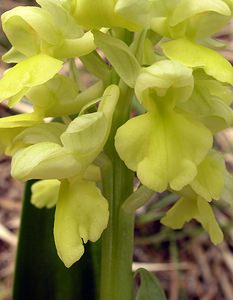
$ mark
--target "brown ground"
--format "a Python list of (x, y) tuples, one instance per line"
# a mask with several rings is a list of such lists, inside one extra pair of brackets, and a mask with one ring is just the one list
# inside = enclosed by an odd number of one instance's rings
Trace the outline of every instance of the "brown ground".
[[(136, 219), (135, 236), (134, 270), (139, 267), (144, 267), (154, 272), (161, 280), (170, 300), (233, 300), (233, 211), (223, 205), (218, 205), (215, 212), (224, 230), (225, 238), (225, 242), (221, 245), (217, 247), (213, 246), (210, 242), (207, 235), (201, 231), (199, 226), (195, 223), (188, 224), (183, 231), (174, 232), (161, 226), (158, 220), (162, 211), (153, 209), (154, 204), (160, 201), (161, 195), (157, 195), (153, 201), (139, 211)], [(18, 231), (20, 220), (21, 197), (23, 189), (23, 185), (10, 177), (10, 159), (5, 156), (0, 156), (0, 270), (0, 300), (10, 300), (13, 273)], [(224, 152), (229, 169), (233, 171), (233, 154), (232, 150), (233, 144), (233, 130), (230, 129), (217, 137), (216, 142), (219, 148)], [(233, 57), (232, 53), (233, 45), (233, 39), (231, 38), (233, 31), (231, 24), (222, 32), (221, 37), (228, 42), (228, 47), (221, 52), (233, 63)], [(0, 0), (0, 14), (7, 9), (11, 8), (20, 3), (24, 4), (32, 1)], [(13, 113), (0, 105), (0, 118)], [(3, 49), (7, 43), (0, 31), (0, 51), (2, 54)], [(0, 73), (5, 69), (5, 65), (0, 63)], [(147, 219), (141, 217), (146, 213)], [(153, 221), (149, 220), (151, 215), (153, 215)]]

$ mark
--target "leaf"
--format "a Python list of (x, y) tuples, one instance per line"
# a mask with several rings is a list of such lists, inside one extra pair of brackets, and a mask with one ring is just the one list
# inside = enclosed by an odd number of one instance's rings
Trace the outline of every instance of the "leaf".
[(203, 68), (207, 74), (215, 78), (221, 82), (226, 82), (233, 86), (233, 69), (230, 63), (223, 57), (219, 54), (213, 50), (205, 47), (201, 45), (196, 44), (191, 41), (187, 39), (177, 39), (179, 40), (170, 41), (163, 44), (161, 46), (166, 56), (172, 60), (178, 61), (189, 67), (196, 68)]
[(120, 40), (98, 31), (93, 31), (94, 39), (96, 46), (100, 48), (104, 53), (118, 74), (122, 79), (125, 83), (131, 87), (134, 87), (137, 77), (140, 71), (140, 65), (128, 46), (124, 42)]
[(99, 267), (100, 258), (99, 253), (100, 243), (87, 244), (85, 248), (85, 252), (81, 260), (69, 269), (66, 268), (57, 256), (54, 241), (53, 231), (54, 219), (54, 209), (37, 209), (30, 203), (31, 193), (31, 186), (33, 182), (26, 183), (23, 205), (21, 216), (21, 221), (18, 246), (14, 280), (13, 296), (12, 300), (23, 300), (28, 299), (39, 300), (43, 299), (52, 300), (72, 300), (76, 299), (89, 300), (97, 299), (97, 287), (99, 279)]
[(141, 268), (136, 271), (135, 276), (139, 275), (140, 277), (140, 286), (137, 292), (137, 294), (135, 300), (166, 300), (166, 297), (164, 292), (157, 278), (150, 272), (142, 268)]

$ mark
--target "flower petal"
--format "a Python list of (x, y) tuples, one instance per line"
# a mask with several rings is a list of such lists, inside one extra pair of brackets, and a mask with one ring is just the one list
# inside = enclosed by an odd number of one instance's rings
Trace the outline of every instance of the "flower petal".
[(197, 171), (196, 166), (201, 162), (208, 152), (212, 145), (212, 136), (209, 130), (205, 128), (202, 124), (198, 122), (189, 115), (174, 112), (165, 108), (160, 110), (131, 119), (118, 129), (115, 139), (115, 145), (118, 153), (121, 158), (129, 168), (137, 172), (138, 177), (143, 184), (149, 188), (158, 192), (162, 192), (169, 186), (175, 190), (179, 190), (192, 181), (196, 175)]
[(3, 29), (6, 35), (13, 46), (17, 50), (28, 57), (38, 54), (40, 51), (42, 41), (46, 42), (50, 46), (58, 43), (61, 36), (56, 28), (50, 15), (47, 11), (42, 9), (38, 7), (23, 6), (19, 6), (7, 12), (2, 15), (2, 21)]
[(191, 95), (193, 88), (193, 81), (192, 70), (177, 62), (173, 61), (166, 60), (162, 60), (153, 64), (151, 67), (143, 68), (141, 74), (138, 76), (135, 87), (135, 92), (139, 100), (145, 104), (146, 99), (149, 97), (153, 90), (153, 97), (161, 97), (165, 96), (169, 91), (173, 106), (177, 102), (183, 102), (187, 100)]
[(232, 96), (231, 92), (228, 87), (224, 86), (220, 83), (215, 80), (211, 80), (201, 79), (196, 78), (193, 93), (187, 102), (179, 104), (181, 108), (188, 112), (194, 113), (213, 133), (215, 133), (229, 127), (233, 124), (233, 112), (229, 105), (232, 100)]
[(116, 85), (111, 85), (106, 89), (104, 93), (97, 112), (83, 115), (79, 116), (72, 121), (69, 125), (66, 130), (61, 136), (61, 140), (66, 150), (72, 153), (76, 158), (86, 162), (87, 167), (95, 159), (102, 150), (108, 138), (111, 127), (112, 119), (113, 114), (118, 100), (119, 94), (119, 89)]
[(47, 82), (41, 85), (39, 85), (30, 89), (26, 96), (33, 105), (34, 110), (39, 113), (47, 117), (55, 117), (63, 115), (72, 115), (78, 113), (85, 104), (93, 100), (98, 98), (102, 95), (103, 89), (103, 84), (99, 82), (86, 89), (84, 92), (79, 93), (78, 88), (76, 83), (68, 77), (60, 75), (56, 75), (56, 76)]
[(42, 120), (40, 116), (39, 116), (35, 113), (29, 113), (25, 114), (21, 114), (2, 118), (0, 118), (0, 150), (1, 152), (5, 152), (7, 155), (10, 154), (10, 150), (14, 139), (16, 136), (26, 128), (42, 122)]
[[(63, 62), (53, 58), (44, 54), (39, 54), (21, 62), (7, 71), (3, 77), (0, 81), (0, 101), (7, 99), (9, 99), (14, 96), (19, 95), (13, 100), (15, 101), (10, 101), (10, 106), (12, 106), (21, 100), (22, 96), (32, 87), (42, 84), (46, 82), (50, 79), (62, 68)], [(21, 93), (23, 90), (23, 94)]]
[(73, 8), (71, 3), (70, 12), (72, 14), (79, 24), (87, 28), (92, 29), (96, 29), (104, 27), (122, 27), (127, 29), (131, 31), (136, 31), (141, 28), (140, 24), (135, 23), (135, 22), (116, 14), (114, 10), (115, 5), (116, 1), (114, 0), (108, 0), (104, 2), (104, 6), (102, 0), (97, 0), (94, 2), (91, 0), (79, 0), (74, 3)]
[(198, 165), (198, 172), (193, 182), (190, 183), (190, 185), (195, 192), (209, 202), (213, 199), (218, 200), (220, 197), (224, 187), (224, 182), (225, 166), (224, 159), (215, 151), (211, 151), (202, 162)]
[(20, 150), (13, 155), (11, 172), (12, 176), (20, 180), (25, 181), (31, 179), (59, 179), (72, 177), (77, 175), (83, 172), (83, 168), (82, 161), (77, 161), (74, 156), (66, 152), (63, 147), (55, 143), (47, 142), (42, 142), (36, 144)]
[(20, 149), (37, 143), (44, 142), (49, 142), (56, 143), (61, 145), (60, 136), (64, 131), (65, 131), (66, 127), (64, 124), (52, 122), (53, 123), (44, 123), (36, 125), (30, 127), (25, 129), (15, 137), (12, 143), (11, 150), (11, 154), (12, 154)]
[(103, 197), (98, 189), (93, 182), (82, 180), (77, 180), (69, 184), (67, 181), (63, 181), (61, 185), (60, 193), (56, 208), (55, 216), (54, 231), (55, 242), (58, 254), (61, 259), (64, 263), (66, 267), (70, 267), (74, 263), (83, 255), (84, 249), (83, 242), (85, 243), (89, 240), (93, 242), (98, 240), (103, 231), (107, 226), (109, 214), (107, 200)]
[(213, 50), (197, 44), (187, 39), (177, 39), (179, 40), (170, 41), (163, 44), (161, 46), (166, 56), (172, 60), (178, 61), (189, 67), (196, 68), (203, 68), (206, 73), (211, 76), (215, 78), (221, 82), (226, 82), (233, 86), (233, 69), (230, 63), (223, 57), (215, 51)]
[(44, 208), (42, 207), (51, 208), (56, 205), (58, 198), (60, 186), (60, 181), (55, 179), (50, 179), (52, 180), (41, 180), (33, 184), (31, 188), (32, 194), (31, 199), (31, 203), (38, 208)]
[(204, 229), (209, 233), (211, 240), (214, 244), (218, 244), (222, 242), (223, 238), (223, 234), (217, 222), (213, 212), (209, 203), (205, 200), (200, 197), (195, 198), (197, 199), (182, 198), (173, 206), (161, 220), (161, 223), (165, 225), (174, 229), (181, 229), (184, 225), (185, 222), (189, 222), (191, 219), (195, 219), (200, 222)]

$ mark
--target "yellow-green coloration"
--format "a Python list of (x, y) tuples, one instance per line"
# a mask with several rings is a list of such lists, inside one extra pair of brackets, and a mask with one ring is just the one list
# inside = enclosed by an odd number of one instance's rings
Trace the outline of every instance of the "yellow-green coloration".
[(137, 172), (137, 176), (144, 185), (153, 190), (160, 192), (164, 191), (169, 187), (175, 190), (179, 190), (192, 181), (197, 173), (197, 166), (204, 158), (209, 151), (212, 145), (212, 134), (204, 125), (191, 115), (176, 109), (176, 102), (181, 102), (186, 101), (192, 92), (193, 86), (193, 80), (191, 70), (179, 64), (168, 61), (161, 61), (143, 70), (143, 72), (138, 78), (135, 89), (136, 94), (147, 110), (146, 114), (137, 117), (130, 120), (118, 129), (115, 139), (115, 146), (121, 158), (130, 169)]
[(103, 86), (102, 82), (98, 82), (80, 93), (79, 92), (77, 85), (73, 80), (68, 77), (60, 75), (56, 75), (56, 76), (44, 84), (35, 87), (29, 90), (29, 91), (26, 95), (27, 99), (32, 103), (34, 110), (45, 117), (55, 117), (63, 115), (68, 115), (72, 114), (79, 113), (83, 106), (92, 101), (102, 96), (103, 90)]
[(223, 57), (219, 54), (213, 50), (205, 47), (201, 45), (198, 45), (192, 42), (187, 39), (177, 39), (179, 40), (172, 41), (162, 44), (162, 48), (165, 54), (169, 59), (173, 60), (178, 61), (189, 67), (196, 68), (202, 68), (209, 75), (222, 82), (229, 83), (227, 84), (233, 85), (233, 69), (230, 63)]
[(43, 54), (39, 54), (21, 62), (7, 71), (3, 77), (0, 81), (0, 101), (9, 100), (9, 107), (15, 105), (32, 87), (43, 84), (55, 76), (55, 74), (59, 72), (64, 62)]
[(36, 7), (17, 7), (3, 14), (2, 19), (3, 29), (11, 43), (13, 48), (3, 56), (3, 60), (7, 62), (18, 62), (27, 57), (33, 56), (42, 53), (58, 58), (66, 58), (86, 55), (95, 49), (94, 41), (91, 32), (84, 32), (81, 28), (75, 21), (70, 14), (57, 3), (53, 1), (45, 1), (41, 0), (37, 2), (41, 4), (42, 8)]
[[(74, 0), (70, 6), (67, 4), (69, 11), (77, 21), (81, 25), (89, 29), (99, 29), (103, 27), (121, 27), (126, 28), (131, 31), (136, 31), (141, 28), (141, 24), (138, 23), (123, 17), (115, 11), (115, 6), (117, 2), (116, 0), (106, 0), (103, 6), (103, 1), (101, 0), (94, 1), (90, 0)], [(69, 1), (64, 1), (67, 2)]]
[(58, 199), (60, 186), (60, 181), (55, 179), (50, 179), (52, 180), (41, 180), (33, 184), (31, 188), (32, 193), (31, 202), (32, 204), (38, 208), (44, 208), (42, 207), (51, 208), (56, 205)]
[(102, 150), (107, 140), (111, 126), (113, 113), (119, 97), (119, 87), (112, 85), (107, 88), (102, 96), (102, 100), (96, 113), (81, 115), (73, 120), (62, 134), (61, 134), (59, 143), (51, 141), (51, 137), (45, 136), (46, 140), (40, 141), (30, 146), (20, 150), (14, 154), (12, 164), (12, 175), (17, 178), (22, 180), (37, 179), (59, 179), (72, 177), (82, 174), (86, 169), (94, 160)]
[(56, 207), (54, 229), (55, 242), (58, 254), (61, 259), (68, 268), (75, 262), (80, 259), (84, 252), (84, 248), (83, 243), (85, 243), (89, 240), (93, 242), (98, 240), (103, 231), (107, 226), (109, 214), (107, 200), (103, 197), (98, 189), (93, 182), (79, 179), (70, 182), (66, 181), (62, 181), (60, 189), (59, 198)]
[(115, 140), (116, 148), (121, 158), (131, 170), (136, 171), (139, 179), (144, 185), (153, 190), (161, 192), (170, 187), (175, 190), (179, 190), (192, 181), (197, 173), (197, 166), (205, 157), (212, 145), (212, 135), (203, 125), (184, 113), (180, 114), (166, 108), (166, 104), (162, 104), (144, 115), (132, 119), (125, 123), (118, 131)]
[(225, 165), (224, 160), (217, 152), (211, 151), (202, 162), (198, 165), (198, 172), (193, 182), (190, 183), (190, 185), (195, 192), (207, 201), (211, 201), (212, 199), (219, 200), (223, 190), (224, 184)]
[(8, 155), (11, 155), (11, 148), (14, 138), (21, 132), (26, 128), (42, 122), (42, 121), (41, 117), (34, 113), (23, 114), (1, 118), (0, 121), (0, 152), (4, 152)]
[(233, 114), (232, 110), (229, 105), (232, 101), (232, 95), (230, 90), (228, 86), (225, 86), (219, 82), (203, 74), (198, 74), (198, 73), (194, 75), (194, 89), (192, 94), (190, 98), (184, 103), (179, 104), (179, 107), (184, 110), (193, 114), (198, 117), (200, 121), (204, 123), (213, 133), (215, 133), (229, 127), (233, 124)]
[(161, 223), (165, 225), (174, 229), (181, 229), (185, 223), (193, 219), (197, 220), (209, 234), (211, 239), (214, 244), (218, 244), (222, 242), (223, 238), (223, 234), (215, 218), (214, 214), (210, 205), (206, 200), (197, 195), (196, 198), (181, 198), (167, 213), (161, 220)]
[[(157, 99), (162, 101), (162, 97), (166, 96), (168, 100), (163, 101), (169, 101), (169, 105), (173, 106), (178, 102), (185, 102), (191, 95), (193, 90), (193, 86), (194, 82), (192, 74), (192, 69), (188, 68), (177, 62), (167, 60), (163, 60), (153, 64), (152, 66), (142, 69), (141, 74), (138, 76), (135, 87), (135, 91), (136, 95), (140, 101), (146, 106), (146, 102), (152, 97), (156, 100)], [(153, 91), (153, 96), (151, 95)]]
[(32, 125), (29, 127), (25, 129), (14, 138), (11, 144), (8, 148), (10, 150), (10, 154), (12, 155), (16, 152), (21, 149), (37, 143), (46, 142), (50, 141), (48, 142), (56, 143), (61, 145), (60, 136), (64, 131), (65, 131), (66, 127), (65, 125), (60, 123), (53, 122), (51, 123), (43, 123), (36, 125)]
[(175, 0), (161, 0), (159, 1), (154, 1), (152, 5), (152, 9), (150, 27), (156, 32), (163, 36), (175, 39), (183, 37), (188, 37), (189, 39), (196, 40), (207, 37), (218, 31), (228, 23), (232, 15), (232, 4), (228, 5), (228, 1), (222, 0)]

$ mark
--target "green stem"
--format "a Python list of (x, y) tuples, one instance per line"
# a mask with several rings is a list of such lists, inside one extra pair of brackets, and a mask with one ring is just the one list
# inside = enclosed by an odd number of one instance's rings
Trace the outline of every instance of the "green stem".
[(132, 283), (133, 279), (132, 268), (133, 250), (134, 246), (134, 230), (135, 214), (136, 210), (148, 201), (152, 196), (155, 193), (143, 186), (141, 186), (138, 190), (130, 195), (127, 199), (121, 206), (119, 211), (118, 236), (117, 242), (118, 242), (116, 261), (117, 261), (117, 267), (115, 277), (116, 281), (115, 286), (114, 295), (113, 299), (120, 300), (120, 299), (131, 300), (132, 298)]
[[(119, 86), (121, 92), (116, 109), (114, 113), (111, 132), (108, 142), (105, 148), (106, 153), (111, 160), (113, 169), (113, 189), (112, 196), (108, 195), (112, 205), (110, 211), (110, 219), (107, 231), (108, 234), (104, 234), (102, 242), (104, 247), (108, 247), (108, 250), (103, 249), (103, 252), (107, 251), (108, 256), (102, 255), (102, 267), (101, 274), (102, 278), (101, 291), (101, 300), (132, 300), (132, 283), (133, 279), (132, 272), (133, 241), (134, 233), (134, 215), (135, 211), (125, 210), (123, 204), (125, 200), (133, 193), (133, 185), (134, 173), (128, 169), (117, 153), (114, 146), (114, 139), (118, 128), (124, 124), (129, 119), (134, 91), (133, 89), (129, 87), (120, 79)], [(106, 178), (106, 181), (103, 185), (108, 184), (108, 177), (107, 175), (102, 178)], [(135, 52), (139, 52), (140, 47), (135, 47)], [(142, 42), (140, 39), (139, 43), (142, 47)], [(136, 58), (138, 53), (135, 53)]]
[[(119, 270), (118, 249), (120, 245), (118, 242), (119, 216), (119, 209), (124, 200), (132, 193), (133, 187), (133, 172), (130, 171), (120, 159), (114, 147), (114, 139), (117, 129), (128, 120), (131, 106), (131, 101), (133, 93), (133, 90), (126, 86), (124, 83), (120, 82), (121, 95), (114, 115), (111, 134), (105, 150), (107, 155), (111, 160), (112, 166), (112, 175), (111, 179), (112, 183), (112, 191), (105, 197), (109, 199), (110, 214), (108, 227), (102, 238), (103, 249), (102, 260), (101, 267), (102, 265), (101, 274), (101, 300), (114, 300), (119, 299), (117, 295), (117, 289), (119, 289), (118, 279)], [(110, 175), (108, 170), (102, 168), (103, 178), (103, 192), (106, 190), (105, 186), (109, 186)], [(124, 290), (131, 290), (132, 280), (124, 284)], [(126, 296), (125, 295), (121, 300), (128, 299), (132, 299)], [(121, 272), (126, 272), (125, 265)]]
[(109, 205), (109, 215), (110, 213), (109, 223), (107, 228), (104, 232), (102, 236), (101, 253), (101, 288), (100, 286), (101, 294), (101, 299), (111, 299), (112, 290), (112, 286), (111, 275), (113, 267), (112, 252), (112, 247), (113, 243), (112, 238), (112, 227), (113, 227), (111, 215), (113, 214), (113, 168), (111, 160), (104, 154), (102, 154), (96, 159), (95, 164), (99, 166), (101, 171), (102, 181), (103, 186), (102, 187), (102, 191), (104, 196), (108, 199)]

